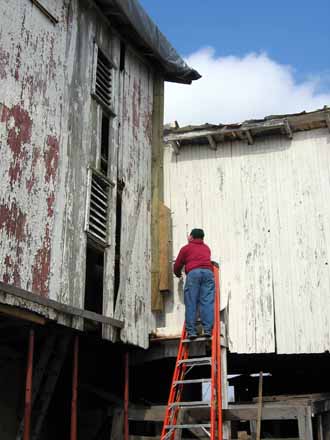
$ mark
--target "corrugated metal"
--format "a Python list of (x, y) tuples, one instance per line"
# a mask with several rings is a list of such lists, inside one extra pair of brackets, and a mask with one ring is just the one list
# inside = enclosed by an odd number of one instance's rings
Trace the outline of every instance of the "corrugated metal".
[[(165, 203), (171, 208), (173, 217), (173, 246), (175, 254), (185, 242), (186, 235), (192, 227), (204, 227), (206, 234), (206, 242), (211, 246), (214, 260), (220, 260), (221, 268), (222, 307), (228, 303), (229, 313), (229, 332), (228, 337), (231, 351), (241, 353), (315, 353), (330, 350), (330, 302), (329, 298), (330, 276), (330, 208), (328, 202), (330, 175), (329, 131), (324, 128), (295, 134), (292, 141), (280, 135), (258, 140), (253, 146), (241, 141), (223, 143), (215, 152), (206, 146), (184, 146), (176, 156), (170, 147), (165, 148), (164, 166), (165, 182)], [(176, 282), (173, 296), (169, 296), (166, 301), (166, 326), (158, 329), (158, 334), (168, 335), (178, 333), (182, 324), (184, 308), (183, 304), (182, 287)]]

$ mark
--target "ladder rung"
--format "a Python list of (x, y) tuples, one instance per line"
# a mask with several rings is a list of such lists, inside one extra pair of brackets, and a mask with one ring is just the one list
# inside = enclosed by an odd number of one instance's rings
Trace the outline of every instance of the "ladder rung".
[(182, 380), (178, 380), (174, 382), (174, 385), (179, 384), (199, 383), (209, 383), (211, 382), (211, 378), (203, 378), (201, 379), (196, 379)]
[(196, 408), (209, 407), (211, 403), (210, 401), (191, 401), (189, 402), (174, 402), (169, 404), (170, 407), (189, 407)]
[(211, 426), (211, 424), (182, 424), (180, 425), (166, 425), (165, 428), (168, 429), (182, 429), (199, 428), (210, 428)]
[(194, 339), (183, 339), (182, 343), (192, 343), (196, 342), (211, 341), (212, 339), (212, 337), (206, 337), (200, 336), (202, 337), (198, 337)]
[(211, 357), (203, 357), (199, 358), (193, 358), (183, 359), (178, 361), (178, 365), (182, 364), (191, 365), (210, 365), (211, 363)]

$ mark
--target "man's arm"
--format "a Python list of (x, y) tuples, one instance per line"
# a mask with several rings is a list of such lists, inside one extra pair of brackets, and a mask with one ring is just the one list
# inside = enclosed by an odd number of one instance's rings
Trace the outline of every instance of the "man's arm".
[(173, 269), (174, 274), (179, 278), (181, 277), (181, 272), (184, 265), (184, 253), (182, 247), (176, 259)]

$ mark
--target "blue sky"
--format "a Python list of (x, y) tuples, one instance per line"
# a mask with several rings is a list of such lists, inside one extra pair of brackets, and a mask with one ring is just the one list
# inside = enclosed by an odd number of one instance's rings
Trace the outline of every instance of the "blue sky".
[[(326, 94), (326, 100), (330, 91), (330, 0), (319, 0), (312, 2), (305, 0), (279, 0), (275, 2), (256, 0), (221, 1), (213, 0), (198, 1), (194, 0), (139, 0), (145, 9), (181, 55), (186, 57), (206, 47), (213, 47), (213, 52), (209, 60), (222, 60), (232, 56), (242, 61), (249, 53), (265, 54), (271, 62), (281, 66), (290, 66), (291, 79), (297, 87), (306, 81), (314, 81), (311, 96), (321, 93)], [(240, 68), (239, 62), (236, 68)]]

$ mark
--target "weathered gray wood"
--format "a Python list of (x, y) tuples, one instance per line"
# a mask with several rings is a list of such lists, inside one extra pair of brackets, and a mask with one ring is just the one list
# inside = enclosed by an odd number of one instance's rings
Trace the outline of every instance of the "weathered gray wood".
[(326, 124), (330, 132), (330, 113), (326, 113), (325, 118)]
[(316, 413), (320, 413), (329, 412), (330, 410), (330, 399), (326, 399), (328, 400), (321, 400), (314, 402), (313, 403), (313, 412)]
[[(300, 415), (305, 416), (306, 409), (288, 405), (272, 405), (270, 406), (264, 405), (262, 415), (262, 420), (297, 420)], [(244, 420), (257, 420), (257, 414), (258, 412), (257, 405), (247, 404), (241, 405), (229, 405), (229, 408), (223, 410), (223, 421)], [(137, 421), (163, 421), (165, 414), (166, 406), (162, 405), (145, 408), (140, 408), (134, 407), (129, 409), (129, 419)], [(189, 414), (197, 421), (203, 421), (209, 418), (209, 408), (200, 408), (198, 409), (189, 409)], [(184, 412), (186, 410), (182, 409), (180, 410)]]
[(285, 119), (284, 122), (284, 128), (286, 133), (290, 140), (291, 139), (293, 138), (293, 133), (289, 123), (288, 119)]
[(317, 415), (317, 440), (323, 440), (323, 427), (322, 418), (322, 414), (318, 414), (320, 415)]
[(305, 411), (301, 411), (298, 417), (298, 425), (299, 439), (302, 440), (313, 440), (312, 423), (311, 413), (311, 409), (307, 407)]
[(252, 440), (255, 440), (257, 435), (257, 424), (256, 420), (251, 420), (249, 423), (250, 427), (251, 437)]
[(263, 381), (263, 373), (261, 370), (259, 377), (258, 397), (258, 410), (257, 419), (256, 438), (258, 440), (260, 440), (261, 429), (262, 409), (262, 401)]
[(124, 324), (123, 321), (101, 315), (94, 312), (89, 311), (65, 304), (46, 298), (25, 290), (0, 282), (0, 292), (6, 293), (14, 296), (43, 306), (48, 307), (54, 310), (62, 313), (79, 317), (102, 323), (109, 324), (115, 327), (119, 328), (123, 328)]
[(123, 440), (123, 430), (124, 416), (124, 412), (122, 408), (116, 408), (114, 412), (113, 416), (111, 432), (111, 440)]
[[(288, 394), (283, 395), (263, 396), (263, 402), (292, 401), (304, 401), (302, 400), (308, 401), (317, 400), (330, 399), (330, 393), (313, 393), (309, 394), (294, 394), (286, 395)], [(254, 397), (252, 401), (257, 402), (258, 398), (259, 397)]]
[(324, 440), (330, 440), (330, 412), (325, 412), (327, 413), (323, 413), (322, 417), (323, 433)]
[(150, 421), (163, 421), (165, 416), (166, 406), (164, 405), (154, 405), (156, 406), (142, 408), (132, 407), (129, 408), (129, 420), (136, 421), (143, 421), (141, 420)]
[(245, 132), (246, 136), (247, 139), (249, 144), (252, 145), (254, 142), (252, 135), (250, 130), (246, 130)]
[(183, 140), (203, 138), (207, 138), (207, 136), (214, 136), (230, 134), (233, 135), (233, 134), (244, 133), (248, 130), (257, 129), (264, 128), (262, 129), (269, 128), (273, 129), (276, 128), (281, 128), (285, 127), (284, 119), (272, 119), (274, 120), (263, 121), (259, 123), (253, 123), (240, 126), (237, 126), (237, 128), (229, 127), (225, 126), (221, 128), (202, 128), (199, 130), (195, 130), (184, 132), (171, 133), (167, 134), (164, 138), (165, 142), (179, 141)]
[(207, 137), (210, 147), (212, 150), (216, 150), (217, 149), (217, 145), (213, 137), (211, 136), (213, 135), (208, 135)]

